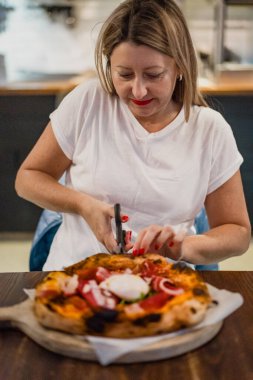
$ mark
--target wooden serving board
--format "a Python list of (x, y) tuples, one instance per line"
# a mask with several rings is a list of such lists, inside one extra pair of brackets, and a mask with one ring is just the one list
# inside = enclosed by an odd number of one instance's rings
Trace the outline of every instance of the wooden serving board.
[[(28, 299), (23, 302), (10, 307), (6, 307), (0, 308), (0, 327), (12, 327), (17, 328), (23, 332), (29, 337), (40, 345), (49, 350), (56, 353), (75, 358), (92, 361), (98, 361), (96, 354), (91, 344), (78, 336), (73, 335), (44, 328), (37, 321), (33, 312), (31, 299)], [(149, 362), (174, 357), (190, 351), (201, 346), (211, 340), (219, 331), (222, 325), (222, 321), (213, 325), (168, 339), (161, 340), (160, 342), (154, 343), (132, 351), (114, 361), (117, 363)]]

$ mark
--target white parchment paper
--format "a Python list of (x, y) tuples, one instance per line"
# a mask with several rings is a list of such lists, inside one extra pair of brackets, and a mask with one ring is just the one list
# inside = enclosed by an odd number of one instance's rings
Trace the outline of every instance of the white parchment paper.
[[(239, 293), (235, 293), (222, 289), (218, 289), (208, 284), (208, 288), (212, 299), (217, 301), (217, 304), (208, 309), (206, 317), (203, 321), (192, 328), (177, 331), (177, 332), (150, 337), (127, 339), (122, 339), (106, 338), (94, 336), (78, 336), (78, 339), (85, 339), (91, 344), (97, 356), (98, 361), (103, 365), (107, 365), (114, 362), (118, 358), (127, 353), (142, 347), (167, 339), (173, 338), (178, 335), (186, 334), (193, 331), (216, 323), (223, 320), (237, 309), (243, 304), (243, 298)], [(34, 296), (34, 289), (24, 289), (25, 293), (32, 299)]]

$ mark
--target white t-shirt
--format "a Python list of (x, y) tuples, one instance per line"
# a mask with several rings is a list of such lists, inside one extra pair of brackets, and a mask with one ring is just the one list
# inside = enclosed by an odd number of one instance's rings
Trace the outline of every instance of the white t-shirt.
[[(190, 230), (193, 225), (195, 217), (203, 206), (207, 194), (211, 193), (229, 179), (239, 168), (243, 160), (237, 148), (231, 128), (219, 113), (207, 107), (192, 106), (189, 121), (185, 122), (183, 108), (170, 125), (155, 133), (150, 133), (145, 130), (122, 101), (117, 96), (111, 97), (102, 90), (97, 80), (92, 80), (79, 86), (66, 96), (60, 105), (50, 116), (55, 136), (62, 150), (73, 163), (66, 173), (66, 186), (91, 195), (112, 205), (119, 202), (123, 213), (129, 215), (129, 221), (124, 224), (124, 229), (133, 231), (133, 237), (142, 228), (151, 224), (172, 225), (177, 230), (184, 226)], [(83, 218), (77, 215), (64, 213), (63, 222), (54, 238), (48, 258), (42, 270), (58, 270), (98, 252), (107, 252), (104, 246), (98, 241)]]

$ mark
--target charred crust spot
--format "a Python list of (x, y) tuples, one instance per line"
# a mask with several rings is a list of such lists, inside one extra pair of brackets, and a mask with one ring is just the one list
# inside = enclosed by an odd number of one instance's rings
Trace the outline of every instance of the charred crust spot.
[(190, 308), (190, 309), (192, 313), (192, 314), (196, 314), (197, 310), (193, 307)]
[(55, 312), (55, 310), (53, 306), (54, 304), (59, 305), (64, 305), (66, 298), (64, 295), (57, 295), (57, 296), (52, 298), (46, 305), (48, 309)]
[(55, 311), (51, 304), (49, 303), (47, 303), (46, 306), (49, 310), (55, 312)]
[(160, 334), (162, 334), (166, 333), (168, 332), (162, 329), (160, 329), (158, 330), (157, 331), (158, 336)]
[(155, 313), (153, 313), (148, 315), (137, 319), (133, 321), (134, 324), (138, 326), (144, 326), (149, 323), (153, 322), (157, 322), (160, 321), (161, 317), (161, 314)]
[(154, 264), (162, 264), (162, 260), (160, 259), (156, 259), (155, 261), (154, 259)]
[(108, 322), (114, 322), (116, 319), (118, 315), (118, 311), (117, 310), (113, 310), (106, 309), (96, 312), (95, 316), (98, 318), (101, 318), (103, 321)]
[(193, 288), (192, 293), (193, 291), (193, 295), (198, 296), (204, 296), (206, 295), (206, 291), (202, 288), (197, 287)]
[(63, 305), (65, 303), (66, 297), (62, 294), (58, 294), (60, 295), (55, 296), (50, 299), (50, 303), (51, 302), (58, 305)]
[(172, 265), (172, 270), (175, 270), (181, 273), (182, 272), (188, 274), (190, 274), (194, 271), (188, 266), (187, 265), (187, 264), (183, 262), (179, 262)]
[(50, 274), (45, 277), (44, 278), (42, 281), (42, 283), (47, 282), (49, 280), (54, 280), (54, 278), (52, 274)]
[(216, 300), (212, 300), (212, 302), (214, 305), (218, 305), (220, 303)]
[(110, 323), (115, 322), (116, 319), (118, 315), (118, 311), (114, 310), (103, 309), (98, 311), (94, 314), (94, 315), (87, 319), (86, 322), (88, 328), (91, 332), (102, 333), (104, 332), (106, 325), (106, 323)]
[(86, 320), (86, 324), (88, 328), (91, 332), (102, 333), (104, 332), (105, 328), (105, 321), (98, 316), (96, 315), (94, 315)]

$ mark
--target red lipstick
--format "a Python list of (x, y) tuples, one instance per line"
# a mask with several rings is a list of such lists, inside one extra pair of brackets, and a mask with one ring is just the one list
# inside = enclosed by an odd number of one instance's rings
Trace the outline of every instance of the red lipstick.
[(153, 99), (143, 100), (144, 101), (133, 99), (130, 100), (137, 105), (142, 106), (144, 106), (150, 103)]

